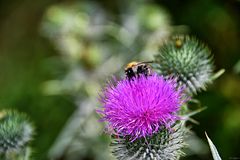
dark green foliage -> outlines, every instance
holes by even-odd
[[[115,155],[118,160],[130,160],[128,159],[135,160],[139,159],[160,160],[177,160],[182,156],[185,154],[181,151],[186,145],[184,141],[185,137],[187,136],[188,130],[184,125],[184,123],[177,123],[170,128],[171,129],[164,128],[160,129],[159,132],[150,137],[149,137],[138,139],[133,142],[132,142],[127,138],[113,138],[111,145],[113,154]]]
[[[165,76],[172,76],[178,78],[179,85],[185,85],[187,88],[189,94],[195,94],[202,89],[205,90],[207,84],[211,83],[211,79],[213,72],[213,65],[210,51],[207,46],[203,44],[196,39],[188,36],[176,36],[171,39],[164,44],[159,50],[159,54],[155,55],[155,59],[156,63],[154,67],[156,71]]]
[[[27,119],[27,117],[23,114],[21,114],[15,111],[4,111],[0,112],[0,155],[18,154],[19,153],[26,149],[27,145],[32,138],[33,132],[33,128],[32,126]]]

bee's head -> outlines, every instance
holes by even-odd
[[[138,65],[138,62],[134,61],[129,63],[128,63],[125,68],[125,74],[128,79],[130,79],[134,77],[135,77],[134,69],[135,70],[134,68]]]

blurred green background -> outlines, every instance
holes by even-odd
[[[121,66],[133,59],[148,59],[156,52],[155,47],[161,45],[161,40],[175,33],[186,33],[197,37],[209,45],[214,56],[216,70],[225,68],[226,72],[210,86],[206,92],[202,92],[197,97],[207,109],[194,117],[201,125],[193,125],[193,129],[199,137],[206,141],[203,131],[207,131],[209,136],[217,147],[223,159],[240,158],[239,146],[240,140],[240,10],[240,0],[219,1],[215,0],[201,0],[197,1],[185,0],[179,1],[175,0],[143,1],[136,2],[103,0],[98,1],[51,0],[47,1],[12,0],[8,1],[0,1],[0,88],[0,109],[15,108],[20,111],[27,113],[36,126],[36,132],[35,139],[32,143],[34,159],[41,160],[47,159],[48,152],[68,119],[76,109],[77,103],[87,97],[97,98],[95,90],[98,90],[105,78],[116,72],[122,75]],[[110,55],[114,55],[117,63],[111,63],[106,65],[117,69],[104,72],[104,63]],[[186,157],[186,159],[212,159],[208,153]],[[160,33],[159,37],[154,37],[151,33]],[[150,4],[150,8],[144,8],[146,4]],[[82,73],[76,76],[75,72]],[[94,79],[100,80],[95,83]],[[133,31],[128,33],[128,29]]]

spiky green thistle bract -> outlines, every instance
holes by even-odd
[[[187,91],[191,94],[195,94],[202,89],[205,90],[207,85],[212,82],[211,78],[213,74],[213,64],[212,59],[211,52],[208,47],[199,41],[195,38],[187,36],[175,36],[164,44],[159,50],[159,53],[155,57],[156,64],[154,64],[154,67],[159,74],[166,76],[172,76],[178,78],[179,85],[184,85],[187,87]]]
[[[10,110],[8,111],[1,111],[0,114],[0,155],[4,157],[12,157],[12,155],[16,155],[21,154],[26,147],[29,142],[32,138],[33,132],[33,128],[31,124],[28,120],[25,114],[19,113],[15,111]]]
[[[118,160],[141,160],[145,159],[154,160],[178,160],[181,156],[185,155],[184,154],[182,150],[186,146],[185,139],[188,134],[189,130],[185,127],[184,123],[180,122],[181,123],[175,123],[171,128],[171,130],[164,128],[160,129],[158,132],[151,136],[145,138],[137,139],[136,141],[132,142],[127,138],[117,138],[113,139],[111,145],[113,154],[115,155]]]

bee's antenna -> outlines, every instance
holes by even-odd
[[[149,63],[153,63],[155,61],[142,61],[144,62],[140,62],[137,64]]]

